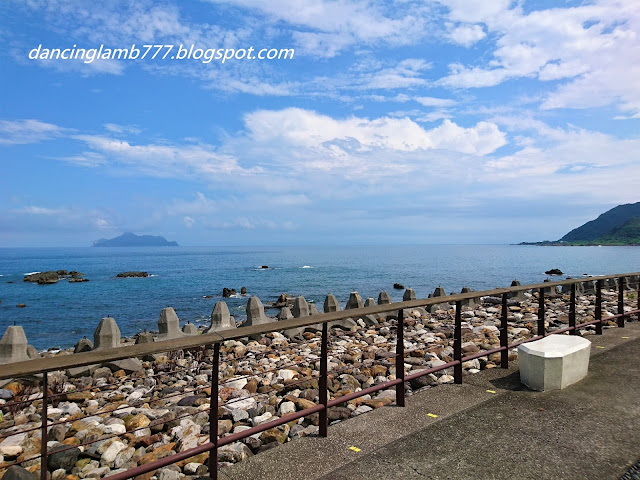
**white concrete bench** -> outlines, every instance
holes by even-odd
[[[560,335],[551,335],[539,340],[522,344],[518,348],[520,376],[521,382],[531,389],[539,391],[562,389],[582,379],[587,376],[591,342],[584,338],[578,336]]]

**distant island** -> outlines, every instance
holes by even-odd
[[[160,236],[143,235],[139,236],[129,232],[127,232],[122,235],[111,239],[101,239],[94,242],[92,246],[95,247],[147,247],[170,246],[178,246],[178,243],[174,241],[167,241],[164,237]]]
[[[579,227],[572,230],[560,239],[555,241],[529,242],[522,242],[518,245],[565,246],[591,246],[595,245],[616,246],[640,246],[640,201],[638,203],[619,205],[602,214],[597,218],[586,223]]]

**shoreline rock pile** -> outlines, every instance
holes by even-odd
[[[48,406],[49,423],[58,422],[48,430],[49,468],[52,480],[74,480],[106,477],[208,442],[212,349],[199,348],[49,373],[53,403]],[[256,338],[224,341],[220,346],[218,431],[221,436],[239,432],[310,407],[319,401],[320,332],[314,326],[288,333],[273,332]],[[330,326],[328,390],[331,399],[395,379],[397,311],[381,315],[356,318]],[[39,475],[41,405],[37,378],[0,383],[0,438],[0,478],[13,479],[17,467],[7,468],[16,461],[31,474]],[[454,310],[444,302],[430,312],[420,308],[404,310],[404,373],[440,366],[453,360]],[[218,459],[222,466],[238,462],[260,452],[302,436],[318,434],[318,413],[264,431],[218,449]],[[477,302],[468,303],[462,313],[462,356],[499,347],[500,304]],[[508,303],[508,335],[510,343],[536,335],[537,298],[527,293]],[[328,409],[329,424],[362,414],[395,401],[395,389],[388,389]],[[144,480],[190,480],[207,475],[207,452],[142,476]],[[135,338],[122,339],[114,319],[105,317],[95,335],[95,349],[154,340],[152,334],[142,333]],[[545,326],[551,330],[568,326],[568,295],[547,298]],[[406,382],[406,393],[453,382],[452,368]],[[463,362],[463,374],[468,375],[499,366],[500,353]],[[169,307],[160,315],[162,337],[184,335],[174,310]],[[229,328],[234,323],[223,301],[218,302],[212,313],[212,324],[207,331]],[[579,293],[575,311],[581,322],[593,319],[594,295]],[[261,301],[254,296],[246,307],[252,324],[278,320],[265,315]],[[290,316],[314,315],[302,297],[297,297],[291,309],[284,302]],[[603,317],[611,316],[617,301],[617,293],[604,290],[603,295]],[[353,292],[347,305],[353,308],[374,302]],[[324,311],[334,311],[341,308],[332,294],[325,300]],[[75,348],[84,351],[94,346],[85,338]],[[580,328],[579,335],[595,334],[593,327]],[[380,294],[379,303],[388,303],[388,295]],[[518,356],[515,348],[509,352],[510,361]],[[615,327],[615,322],[604,321],[604,328]],[[29,399],[35,400],[23,406],[14,403]],[[637,300],[629,297],[628,311]],[[435,296],[445,295],[436,289]]]

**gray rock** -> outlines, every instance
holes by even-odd
[[[7,469],[5,473],[2,478],[5,480],[36,480],[35,476],[23,467],[17,465],[13,465]]]
[[[0,389],[0,399],[5,400],[9,400],[13,398],[14,394],[11,390],[5,389]]]
[[[113,361],[103,364],[114,372],[120,370],[124,370],[126,374],[131,374],[138,371],[143,370],[142,363],[139,359],[135,358],[129,358],[127,359]]]
[[[65,445],[60,445],[51,449],[48,459],[48,468],[50,472],[59,469],[63,469],[70,472],[77,460],[81,452],[79,448],[75,447],[69,449],[69,446]]]

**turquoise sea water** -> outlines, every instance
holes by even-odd
[[[414,289],[418,297],[425,297],[441,284],[447,293],[458,292],[465,285],[477,290],[508,286],[514,278],[525,284],[542,281],[548,268],[560,268],[567,276],[594,275],[640,271],[640,247],[553,247],[490,245],[423,245],[419,246],[261,247],[60,248],[0,249],[0,333],[15,322],[24,327],[29,343],[40,349],[71,346],[84,336],[91,338],[100,319],[107,315],[114,316],[124,336],[144,330],[156,330],[159,313],[167,305],[174,306],[183,323],[207,324],[215,302],[220,300],[223,287],[239,289],[245,285],[249,295],[257,295],[264,303],[275,300],[281,292],[304,297],[317,303],[321,311],[326,293],[334,293],[344,306],[351,290],[356,290],[365,298],[386,290],[395,302],[401,300],[403,291],[392,289],[396,281]],[[90,282],[70,284],[64,279],[53,285],[39,285],[22,281],[25,273],[58,269],[77,270],[86,274]],[[236,319],[244,318],[247,298],[228,298],[227,303]],[[114,278],[117,273],[130,270],[148,271],[152,276],[148,278]],[[27,308],[16,308],[17,303],[25,303]],[[272,268],[263,271],[262,264]]]

